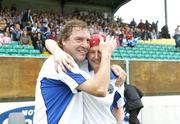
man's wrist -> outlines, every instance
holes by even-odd
[[[58,48],[59,49],[55,49],[53,54],[55,55],[59,54],[62,54],[64,51],[62,49]]]
[[[111,53],[107,51],[101,51],[101,55],[102,57],[106,56],[107,57],[111,57]]]
[[[123,119],[122,121],[121,119],[117,121],[116,124],[123,124]]]

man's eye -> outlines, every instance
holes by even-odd
[[[76,39],[77,42],[82,42],[84,40],[80,39]]]

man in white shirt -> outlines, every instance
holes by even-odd
[[[108,94],[104,97],[99,97],[91,95],[85,92],[83,92],[83,102],[84,116],[84,120],[83,124],[100,124],[98,123],[106,124],[110,124],[123,123],[124,113],[123,114],[124,98],[124,84],[120,85],[122,86],[117,87],[116,84],[117,75],[113,73],[112,69],[110,72],[110,80],[108,90]],[[90,47],[87,57],[90,67],[89,66],[90,69],[89,70],[92,77],[97,73],[100,66],[101,58],[101,54],[99,50],[99,43],[100,41],[98,37],[99,34],[93,34],[90,40]],[[122,69],[122,76],[124,72]]]
[[[61,71],[60,70],[58,74],[55,69],[54,56],[50,56],[44,63],[39,74],[37,81],[35,99],[35,106],[34,121],[33,119],[34,124],[69,124],[73,123],[78,124],[83,124],[83,109],[82,94],[78,91],[83,91],[93,95],[100,96],[106,96],[108,89],[108,85],[110,77],[109,72],[110,74],[110,61],[111,55],[115,47],[114,38],[108,38],[105,42],[101,42],[99,48],[100,53],[101,51],[101,61],[100,66],[98,71],[92,79],[87,73],[78,68],[86,64],[85,58],[87,53],[89,49],[89,44],[90,34],[88,30],[87,24],[78,20],[74,20],[67,23],[61,33],[60,44],[63,50],[72,56],[76,63],[71,63],[74,68],[70,71],[65,69],[66,72]],[[70,56],[69,59],[73,59]]]

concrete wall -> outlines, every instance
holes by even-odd
[[[44,59],[34,58],[20,58],[14,57],[16,58],[10,57],[0,57],[0,95],[0,99],[9,98],[15,98],[34,97],[35,91],[36,80]]]
[[[130,73],[129,77],[130,82],[134,85],[141,89],[144,94],[147,95],[169,94],[180,94],[180,62],[167,62],[161,61],[163,62],[145,61],[130,61],[129,64],[129,73]],[[43,58],[28,58],[6,57],[0,57],[0,84],[1,82],[0,89],[0,99],[3,98],[34,97],[36,81],[38,74],[43,63],[45,59]],[[126,69],[126,63],[122,60],[114,60],[111,62],[120,65],[124,68]]]
[[[180,113],[180,104],[179,106],[180,100],[180,95],[174,95],[170,96],[148,96],[142,98],[143,104],[144,104],[144,108],[142,109],[140,114],[139,117],[142,123],[143,124],[180,124],[179,111]]]
[[[139,88],[147,95],[151,95],[170,94],[180,94],[180,68],[180,62],[178,61],[130,61],[128,62],[129,70],[129,80],[131,84],[135,85]],[[125,62],[118,63],[123,66],[127,66]],[[114,60],[113,62],[117,63],[120,60]]]

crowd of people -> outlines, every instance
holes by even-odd
[[[152,24],[147,21],[144,23],[141,19],[139,23],[136,23],[134,19],[128,23],[123,22],[121,18],[113,19],[113,17],[105,17],[102,13],[94,12],[84,12],[80,11],[80,12],[76,11],[70,14],[63,14],[51,12],[38,12],[31,9],[20,11],[14,6],[10,8],[1,8],[0,11],[0,45],[6,44],[12,41],[16,41],[22,44],[28,44],[33,45],[35,49],[39,49],[41,53],[42,52],[47,50],[45,47],[45,40],[49,38],[58,41],[60,35],[60,31],[67,21],[74,19],[79,19],[85,21],[88,25],[91,34],[97,32],[103,32],[110,35],[114,35],[117,40],[119,45],[133,46],[140,40],[157,39],[161,37],[160,33],[158,31],[158,20],[156,23],[152,22]]]

